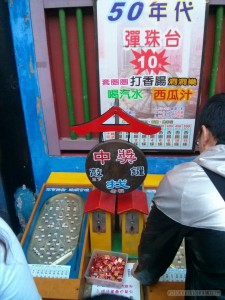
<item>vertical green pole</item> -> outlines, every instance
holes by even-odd
[[[82,11],[79,7],[76,10],[76,19],[78,38],[79,53],[80,61],[80,66],[82,82],[82,94],[83,100],[84,114],[84,118],[85,122],[91,121],[90,120],[89,104],[88,93],[88,85],[87,72],[86,65],[85,46],[84,38],[83,25],[83,18]],[[92,135],[88,134],[87,133],[86,138],[86,139],[90,139]]]
[[[209,93],[209,97],[213,96],[215,94],[217,77],[218,69],[219,58],[220,54],[221,38],[222,34],[223,16],[223,6],[219,6],[217,7],[216,16],[216,26],[214,42],[214,47],[212,63],[212,68],[210,78]]]
[[[75,120],[73,103],[72,92],[71,84],[70,69],[69,58],[68,43],[66,25],[66,19],[65,10],[63,9],[59,9],[59,18],[60,30],[62,46],[63,63],[64,69],[64,76],[66,92],[67,105],[69,117],[69,125],[71,126],[75,125]],[[71,135],[71,139],[76,139],[76,135],[72,130],[70,134]]]

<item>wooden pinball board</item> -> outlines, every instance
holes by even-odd
[[[59,299],[63,300],[70,299],[82,299],[84,281],[83,276],[88,260],[89,249],[87,223],[87,215],[84,214],[84,204],[91,187],[68,186],[52,185],[44,184],[38,198],[23,236],[21,243],[32,272],[36,271],[35,275],[33,274],[37,287],[43,299]],[[67,275],[65,276],[65,270]]]
[[[44,204],[40,212],[39,217],[34,228],[27,251],[27,255],[26,255],[28,263],[33,264],[66,264],[73,256],[78,243],[83,219],[84,200],[80,196],[70,193],[61,193],[49,198]]]

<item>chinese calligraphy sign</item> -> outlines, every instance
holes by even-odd
[[[142,184],[147,174],[147,162],[145,156],[138,147],[128,142],[117,140],[111,140],[99,144],[90,151],[86,160],[86,173],[89,179],[95,187],[107,193],[124,194],[132,191]]]

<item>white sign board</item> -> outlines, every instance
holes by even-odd
[[[206,0],[190,1],[167,0],[145,1],[128,0],[124,1],[106,0],[95,0],[95,13],[97,26],[98,40],[99,79],[101,115],[115,104],[115,99],[119,100],[119,106],[129,114],[149,124],[161,125],[162,130],[158,134],[149,136],[138,133],[131,133],[129,141],[136,144],[139,148],[148,150],[193,150],[193,145],[196,113],[198,105],[205,24],[205,19],[207,8]],[[106,133],[104,139],[110,139],[115,137],[115,133]],[[127,140],[127,133],[120,133],[120,138]],[[112,117],[109,122],[114,124],[115,120]]]

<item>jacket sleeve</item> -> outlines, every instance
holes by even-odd
[[[154,202],[147,220],[145,228],[142,233],[138,251],[138,265],[134,273],[136,278],[144,285],[150,285],[158,281],[160,277],[164,274],[172,262],[183,239],[184,232],[186,227],[178,223],[167,216],[157,208],[156,204]]]

